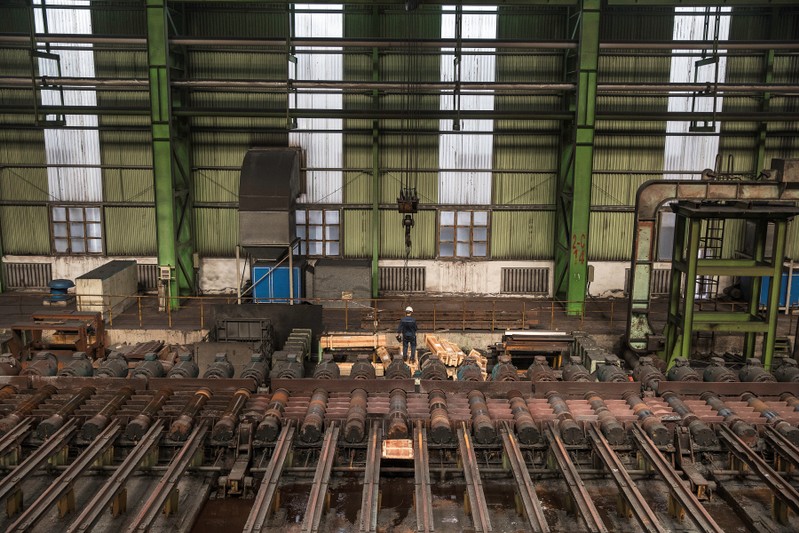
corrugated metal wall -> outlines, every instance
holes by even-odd
[[[415,226],[412,230],[412,245],[409,258],[418,259],[430,259],[435,257],[436,249],[436,213],[432,211],[421,211],[415,215]],[[395,211],[383,210],[381,214],[381,224],[380,257],[387,259],[405,259],[404,231],[402,224],[402,215]]]
[[[48,211],[46,207],[30,206],[4,206],[0,212],[0,231],[2,235],[3,252],[7,254],[37,254],[42,255],[50,253],[50,236]]]
[[[107,237],[113,234],[114,238],[106,238],[106,254],[111,255],[130,255],[149,256],[157,254],[156,241],[155,208],[149,207],[105,207],[104,212],[104,220]]]
[[[554,251],[554,243],[552,237],[554,230],[555,213],[551,211],[496,211],[492,213],[491,226],[491,258],[496,259],[510,259],[531,260],[552,259]]]

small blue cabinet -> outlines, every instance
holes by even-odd
[[[273,269],[269,266],[254,266],[252,269],[253,297],[255,303],[287,303],[289,296],[289,266],[279,266]],[[297,299],[302,297],[302,271],[301,267],[294,266],[293,269],[293,298]]]
[[[789,305],[793,307],[799,305],[799,272],[794,271],[793,278],[791,284],[791,293],[789,299]],[[783,273],[781,280],[781,286],[778,306],[783,308],[786,304],[786,299],[789,273]],[[771,279],[765,277],[761,285],[760,298],[760,306],[765,306],[767,305]],[[746,295],[751,294],[751,278],[744,278],[741,285]]]

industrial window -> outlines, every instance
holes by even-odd
[[[92,206],[53,206],[52,211],[52,231],[54,252],[60,254],[103,254],[101,210],[100,207]]]
[[[488,225],[488,211],[441,211],[439,217],[439,256],[464,258],[473,257],[487,257]]]
[[[300,241],[300,247],[299,251],[301,255],[330,257],[339,255],[340,231],[340,214],[338,210],[305,209],[297,209],[296,214],[296,234]]]

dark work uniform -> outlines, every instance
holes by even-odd
[[[406,316],[401,319],[397,332],[402,336],[402,351],[404,361],[408,356],[408,348],[410,345],[410,356],[411,360],[415,360],[417,324],[415,319],[410,316]]]

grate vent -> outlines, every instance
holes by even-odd
[[[144,291],[153,290],[157,290],[158,286],[159,270],[157,264],[144,264],[138,263],[137,268],[138,282],[140,290]]]
[[[3,263],[3,271],[6,288],[11,289],[37,288],[46,289],[49,283],[52,279],[52,265],[49,263]]]
[[[422,266],[415,266],[411,267],[379,267],[379,288],[380,292],[422,292],[425,290],[426,268]]]
[[[549,295],[549,282],[550,268],[546,267],[507,267],[502,269],[502,276],[501,293],[536,294]]]
[[[670,279],[671,269],[653,269],[650,290],[650,295],[665,295],[669,294],[670,288]],[[630,270],[628,267],[625,271],[625,294],[629,294],[630,282]]]

